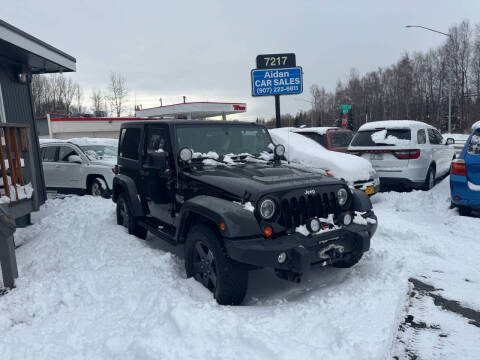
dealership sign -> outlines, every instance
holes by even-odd
[[[303,86],[302,67],[293,67],[291,68],[258,69],[251,70],[252,86],[252,96],[261,96],[284,95],[299,94],[303,92]]]

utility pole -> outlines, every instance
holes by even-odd
[[[451,71],[449,71],[449,85],[448,106],[448,133],[451,133],[452,129],[451,128],[452,123],[451,120],[451,98],[452,80]],[[407,25],[404,27],[409,28],[420,28],[433,32],[441,34],[450,38],[451,39],[453,39],[452,35],[448,33],[446,33],[426,27],[418,25]]]

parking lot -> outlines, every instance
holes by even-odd
[[[456,209],[449,209],[448,176],[431,191],[391,192],[377,194],[372,199],[380,226],[372,241],[372,248],[353,269],[319,268],[307,273],[300,285],[280,280],[270,270],[251,271],[249,291],[243,307],[220,307],[205,288],[193,279],[186,279],[181,248],[174,248],[150,236],[146,242],[127,234],[124,228],[116,225],[114,204],[111,200],[87,196],[70,196],[48,200],[39,213],[34,214],[32,227],[17,230],[16,239],[20,277],[17,282],[17,288],[0,297],[0,348],[5,358],[63,359],[78,356],[86,358],[214,358],[247,358],[282,359],[314,357],[321,352],[323,358],[339,359],[406,358],[415,355],[421,358],[472,358],[480,338],[478,293],[480,281],[478,262],[480,224],[477,217],[460,217]]]

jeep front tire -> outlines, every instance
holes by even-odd
[[[230,259],[221,243],[221,237],[212,229],[208,225],[200,224],[193,227],[188,233],[185,246],[185,264],[187,277],[193,277],[213,293],[215,299],[221,305],[237,305],[241,304],[246,294],[248,283],[248,272],[241,264]]]
[[[117,203],[116,212],[117,224],[122,225],[128,229],[128,233],[136,236],[144,240],[146,239],[147,235],[147,230],[139,225],[133,215],[130,209],[128,201],[124,193],[122,193],[118,196]]]

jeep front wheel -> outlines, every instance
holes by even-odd
[[[124,194],[123,193],[119,195],[117,200],[116,215],[118,225],[122,225],[127,228],[129,234],[132,234],[144,240],[146,239],[147,235],[147,230],[139,225],[131,212],[128,202]]]
[[[241,304],[246,294],[248,283],[248,271],[240,264],[234,261],[228,257],[223,246],[222,246],[220,237],[209,227],[205,225],[196,225],[188,232],[185,248],[185,260],[186,272],[188,277],[193,277],[213,293],[214,297],[219,304],[224,305],[237,305]]]

